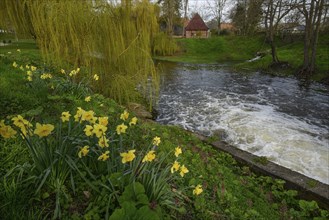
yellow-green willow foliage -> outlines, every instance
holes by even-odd
[[[152,50],[153,54],[158,55],[165,56],[169,55],[173,55],[178,49],[178,47],[176,43],[173,38],[169,36],[163,32],[159,32],[153,39]]]
[[[119,5],[109,4],[107,0],[1,0],[0,5],[2,9],[0,17],[5,17],[9,19],[17,32],[29,33],[34,35],[43,57],[47,63],[63,68],[70,66],[85,68],[90,75],[96,74],[100,75],[100,80],[94,82],[94,88],[98,91],[123,103],[137,98],[140,91],[146,96],[150,97],[158,91],[158,76],[150,55],[153,35],[158,31],[157,17],[158,9],[146,0],[133,2],[126,0]]]

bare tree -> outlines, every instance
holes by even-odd
[[[183,0],[184,10],[184,18],[187,18],[187,14],[188,4],[188,0]]]
[[[223,13],[224,8],[227,1],[228,0],[217,0],[213,1],[207,0],[208,8],[211,13],[212,14],[215,19],[216,17],[217,23],[217,32],[219,36],[221,29],[220,24],[221,26],[221,24]]]
[[[324,9],[329,6],[325,5],[325,0],[298,0],[298,10],[303,16],[305,20],[305,24],[304,47],[304,53],[303,66],[299,73],[300,76],[309,76],[313,74],[315,70],[316,53],[316,49],[318,40],[319,32],[323,14],[325,10]]]
[[[258,26],[262,16],[262,4],[264,0],[237,0],[234,8],[232,8],[230,16],[231,19],[240,34],[245,35],[250,35],[254,34]]]
[[[296,1],[297,0],[265,0],[263,4],[265,9],[264,14],[264,24],[266,32],[266,38],[271,48],[272,62],[273,63],[280,63],[277,53],[275,41],[275,35],[278,29],[278,25],[283,18],[294,8]]]

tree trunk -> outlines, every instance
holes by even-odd
[[[269,43],[271,47],[272,63],[278,63],[280,62],[278,58],[277,53],[276,46],[273,40],[269,42]]]
[[[316,49],[318,40],[318,36],[321,22],[322,15],[324,4],[324,0],[317,1],[313,0],[310,3],[310,7],[308,8],[305,6],[307,5],[306,0],[303,0],[303,8],[304,9],[300,10],[304,16],[305,20],[305,24],[304,49],[304,55],[303,66],[301,70],[299,71],[299,75],[307,77],[311,76],[315,72],[316,53]]]

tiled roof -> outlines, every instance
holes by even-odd
[[[208,31],[209,28],[207,26],[204,22],[203,20],[197,12],[185,28],[186,31],[196,31],[200,30],[204,31]]]

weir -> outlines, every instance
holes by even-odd
[[[301,174],[281,166],[270,161],[268,161],[264,164],[257,162],[259,157],[247,152],[241,150],[235,147],[230,145],[223,141],[217,141],[210,143],[206,141],[207,137],[199,134],[195,134],[198,138],[207,143],[211,145],[216,149],[230,154],[241,165],[246,165],[255,173],[259,175],[264,175],[283,180],[286,182],[285,187],[286,189],[290,189],[298,191],[298,198],[308,200],[313,200],[317,202],[321,208],[329,210],[329,185],[325,184]]]
[[[225,69],[219,65],[199,65],[164,63],[160,91],[160,98],[157,106],[158,116],[156,120],[163,124],[170,124],[180,126],[187,130],[207,136],[214,134],[218,130],[223,131],[222,140],[228,143],[233,147],[260,157],[266,157],[267,160],[325,184],[329,184],[329,174],[328,170],[329,164],[329,87],[321,84],[312,83],[307,87],[303,87],[297,79],[285,77],[276,77],[258,73],[236,73]]]

